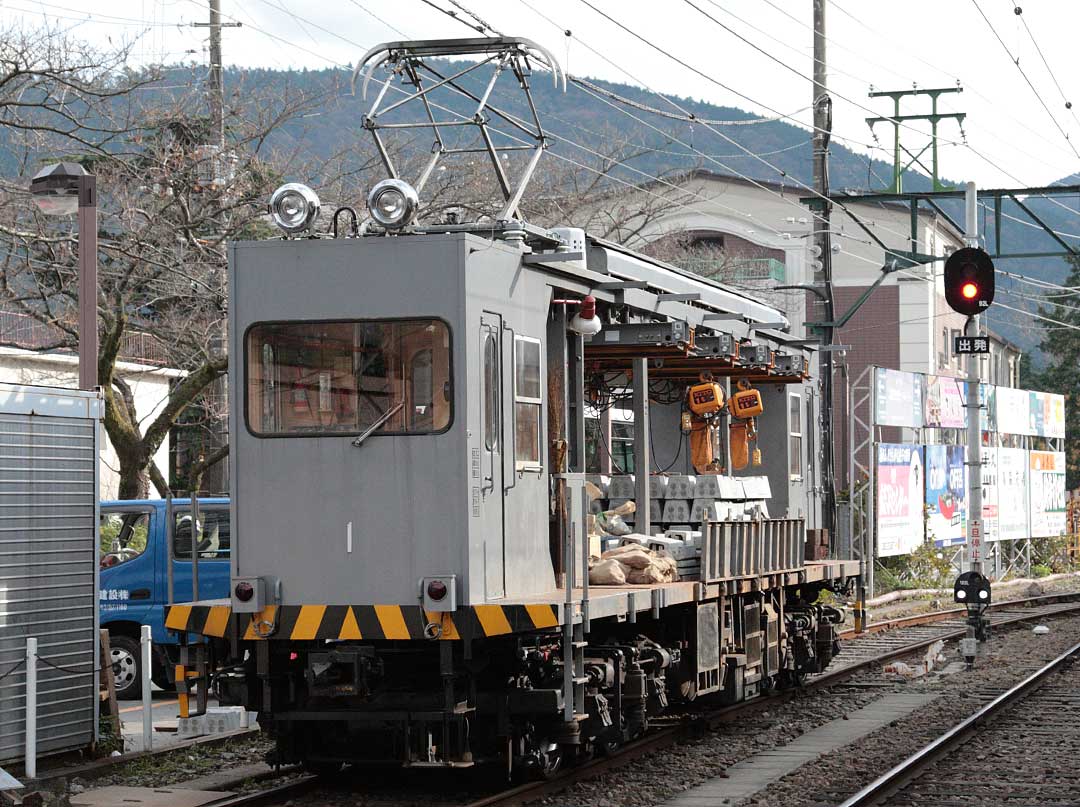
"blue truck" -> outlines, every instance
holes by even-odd
[[[178,656],[178,637],[164,628],[165,608],[168,603],[168,562],[166,500],[104,501],[100,508],[101,562],[99,592],[100,627],[109,631],[117,698],[128,699],[141,697],[141,655],[139,651],[140,625],[152,627],[153,652],[152,681],[164,690],[173,688],[173,669]],[[198,499],[198,595],[201,600],[229,597],[231,542],[229,500],[221,498]],[[173,499],[173,602],[191,602],[193,593],[192,546],[192,509],[190,499]]]

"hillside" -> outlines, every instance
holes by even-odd
[[[611,173],[619,179],[636,184],[648,176],[699,168],[791,184],[793,198],[801,193],[799,183],[811,183],[811,141],[806,130],[780,120],[711,127],[678,120],[597,97],[571,83],[566,93],[553,85],[549,75],[537,73],[532,80],[533,94],[544,125],[553,138],[552,152],[580,163],[597,164],[595,153],[635,155]],[[273,95],[282,98],[306,97],[312,105],[306,114],[278,130],[266,144],[271,150],[314,157],[317,163],[353,144],[363,158],[375,158],[368,134],[361,128],[361,116],[370,104],[351,94],[348,74],[339,70],[276,71],[233,67],[226,71],[226,102],[232,114],[251,116],[263,111],[247,99]],[[203,66],[178,66],[165,70],[166,80],[140,94],[138,103],[148,110],[175,105],[189,114],[202,103]],[[883,187],[892,167],[878,160],[869,160],[834,139],[829,152],[832,189],[855,191]],[[1065,233],[1080,233],[1080,199],[1052,201],[1036,198],[1029,205],[1050,227]],[[1054,251],[1059,245],[1039,230],[1005,219],[1002,229],[1004,248],[1012,252]],[[990,316],[992,327],[1029,351],[1041,338],[1025,316],[995,307]],[[1066,275],[1066,263],[1059,257],[1000,262],[999,267],[1035,278],[1060,282]],[[708,104],[688,98],[673,99],[700,119],[750,122],[754,116],[742,110]],[[649,92],[633,86],[596,80],[592,83],[643,106],[677,113],[671,105]],[[494,103],[515,115],[529,115],[513,82],[504,80],[493,96]],[[436,92],[433,101],[470,117],[476,105],[454,93]],[[1001,300],[1017,307],[1030,307],[1033,303],[1007,295],[1018,283],[1004,278],[998,285]],[[909,171],[904,180],[906,190],[929,190],[929,178]],[[12,151],[0,147],[0,169],[19,174]],[[945,203],[941,206],[958,221],[963,220],[961,203]],[[982,220],[988,243],[993,243],[993,216],[988,212]],[[415,139],[417,149],[427,150],[431,137],[426,132]],[[1027,217],[1011,203],[1004,208],[1006,216]],[[318,185],[319,175],[301,178]],[[446,63],[451,72],[462,64]],[[469,89],[483,91],[474,80]],[[1069,241],[1080,244],[1080,235]],[[748,156],[742,148],[761,157]],[[961,187],[962,177],[952,183]]]

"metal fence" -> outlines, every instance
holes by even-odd
[[[0,341],[28,350],[40,350],[53,349],[69,337],[57,327],[42,322],[28,315],[9,311],[0,311]],[[149,333],[141,331],[126,331],[121,338],[121,345],[118,355],[121,360],[164,367],[168,361],[165,348],[158,339]]]
[[[806,533],[804,521],[800,519],[767,519],[755,521],[737,521],[709,522],[705,528],[701,565],[701,582],[707,582],[753,576],[798,569],[804,565]]]

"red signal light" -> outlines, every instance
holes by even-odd
[[[961,292],[964,298],[969,299],[974,299],[978,294],[978,286],[974,283],[969,282],[964,284],[961,289]]]

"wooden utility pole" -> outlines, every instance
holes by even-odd
[[[209,101],[211,114],[212,132],[217,146],[223,148],[225,144],[224,129],[224,99],[223,76],[222,39],[221,31],[222,27],[240,27],[242,23],[236,22],[222,23],[221,18],[221,0],[209,0],[209,9],[210,15],[208,23],[190,23],[194,27],[206,27],[210,28],[209,43],[210,58],[209,73]]]
[[[829,192],[828,169],[828,150],[831,136],[832,114],[832,103],[827,91],[825,0],[813,0],[814,36],[813,49],[814,59],[812,97],[813,113],[813,182],[816,193],[813,248],[814,284],[821,288],[825,308],[824,322],[834,323],[834,308],[831,259],[831,204],[827,200]],[[833,341],[833,328],[829,325],[820,331],[822,347],[819,357],[822,387],[821,425],[822,441],[821,477],[823,490],[822,503],[822,526],[830,531],[830,536],[836,536],[836,513],[833,424],[833,362],[830,347]]]

